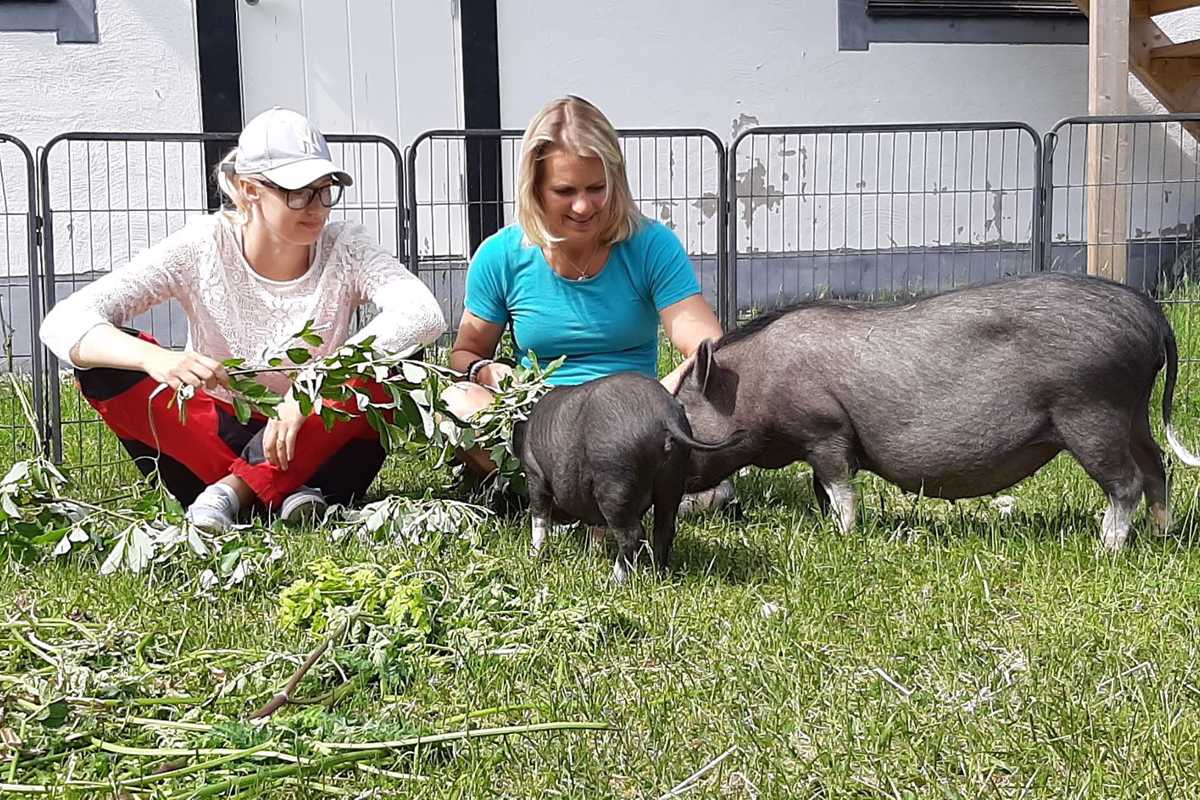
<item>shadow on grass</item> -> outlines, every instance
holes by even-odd
[[[720,539],[689,536],[686,532],[676,538],[668,579],[713,578],[732,585],[741,585],[765,583],[770,580],[775,572],[773,557],[778,554],[756,542],[739,541],[731,542]],[[789,530],[785,535],[793,535]]]

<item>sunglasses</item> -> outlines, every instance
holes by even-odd
[[[337,183],[319,187],[310,186],[292,190],[285,189],[259,176],[258,180],[265,186],[283,194],[288,208],[294,210],[302,210],[308,208],[314,199],[318,199],[321,205],[326,208],[331,208],[339,202],[343,193],[343,187]]]

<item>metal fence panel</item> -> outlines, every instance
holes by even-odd
[[[1200,208],[1200,143],[1200,114],[1170,114],[1067,118],[1045,135],[1046,229],[1043,245],[1048,269],[1080,273],[1088,270],[1090,260],[1093,271],[1156,295],[1168,294],[1181,280],[1197,278],[1193,259],[1196,242],[1195,220]]]
[[[53,138],[43,151],[40,164],[44,229],[44,264],[41,290],[47,310],[62,298],[96,278],[127,263],[133,256],[183,227],[192,218],[213,212],[217,202],[208,167],[236,144],[237,133],[71,133]],[[333,158],[356,177],[330,217],[360,221],[399,258],[404,254],[403,155],[393,143],[383,137],[358,135],[328,135]],[[125,463],[121,450],[76,391],[62,392],[65,376],[56,358],[47,352],[47,407],[53,458],[76,467],[92,468]],[[181,347],[186,343],[188,322],[175,302],[148,311],[130,324],[153,334],[164,346]]]
[[[1200,436],[1200,326],[1200,248],[1198,242],[1200,211],[1200,114],[1074,117],[1059,122],[1046,134],[1044,144],[1046,197],[1044,218],[1043,255],[1048,269],[1076,273],[1092,272],[1143,290],[1158,300],[1175,329],[1180,354],[1180,380],[1176,395],[1176,419],[1186,442],[1195,442]]]
[[[1021,122],[890,125],[768,127],[744,130],[731,145],[728,177],[731,216],[730,291],[740,315],[815,297],[879,298],[923,293],[1035,269],[1039,231],[1041,144],[1036,132]]]
[[[43,386],[40,363],[40,348],[35,346],[40,317],[37,280],[38,268],[35,162],[29,148],[17,138],[0,133],[0,278],[4,289],[0,294],[0,342],[3,346],[1,373],[6,373],[4,383],[0,388],[0,468],[33,451],[35,432],[45,429],[41,413]],[[15,391],[25,395],[34,413],[32,428]]]
[[[514,221],[514,192],[522,131],[510,130],[438,130],[422,133],[407,151],[408,198],[411,220],[409,248],[416,270],[439,299],[453,334],[461,317],[466,270],[474,249],[486,235]],[[662,221],[678,235],[696,270],[705,296],[719,311],[723,306],[722,277],[725,273],[725,149],[718,136],[703,129],[630,129],[618,131],[632,195],[646,216]]]

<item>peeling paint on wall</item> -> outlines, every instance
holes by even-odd
[[[675,201],[664,201],[659,204],[658,214],[660,221],[664,223],[668,229],[675,230],[676,226],[673,220]]]
[[[717,215],[719,208],[717,195],[713,192],[704,192],[702,196],[691,203],[692,207],[699,211],[702,217],[700,224],[712,221]]]
[[[731,140],[736,138],[742,131],[760,124],[758,117],[740,112],[738,117],[732,120],[731,129]]]

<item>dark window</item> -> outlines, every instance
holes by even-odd
[[[98,43],[98,28],[96,12],[96,0],[0,0],[0,31],[55,32],[57,43]]]
[[[866,0],[867,13],[873,16],[925,16],[948,17],[993,16],[1031,16],[1042,17],[1051,16],[1084,18],[1073,0]]]
[[[1087,17],[1078,12],[1072,0],[836,0],[838,11],[839,50],[867,50],[875,43],[1086,44],[1088,35]]]

